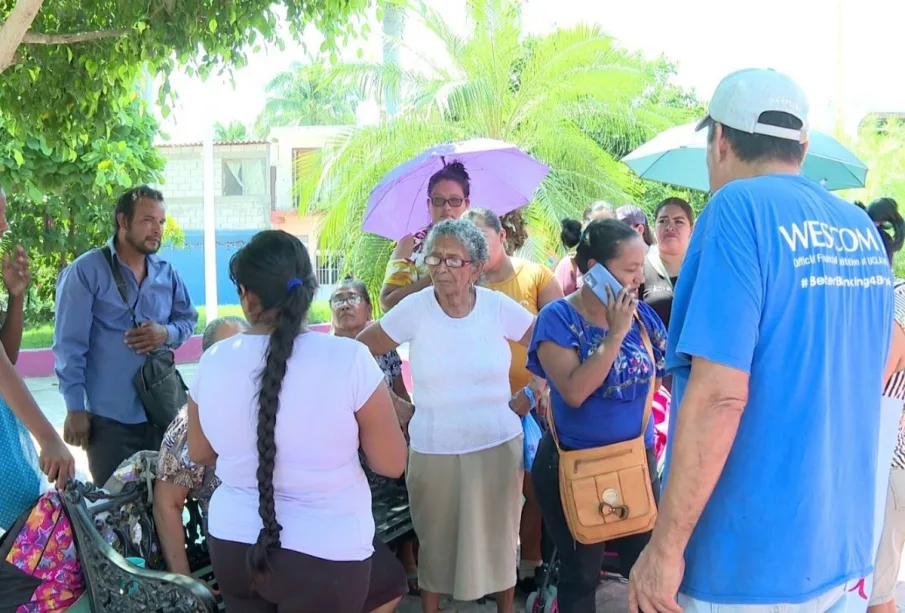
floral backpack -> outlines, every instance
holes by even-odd
[[[61,613],[74,604],[85,591],[86,587],[76,549],[73,530],[58,493],[48,492],[39,498],[35,506],[16,521],[12,527],[0,540],[0,613]]]

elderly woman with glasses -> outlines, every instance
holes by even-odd
[[[522,428],[518,411],[526,412],[531,406],[514,400],[509,387],[510,340],[528,345],[535,316],[508,296],[476,285],[488,260],[488,245],[483,233],[468,220],[448,220],[438,223],[426,238],[424,259],[433,285],[405,298],[378,322],[364,330],[358,337],[377,356],[407,342],[418,408],[409,426],[411,453],[406,477],[415,529],[420,542],[418,570],[423,612],[438,612],[441,593],[459,600],[474,600],[494,593],[499,613],[512,613],[513,606],[523,473]]]

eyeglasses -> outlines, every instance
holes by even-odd
[[[439,266],[441,262],[446,264],[447,267],[451,269],[456,269],[464,267],[466,264],[470,264],[473,261],[460,258],[442,258],[435,256],[426,256],[424,259],[424,263],[429,266],[434,267]]]
[[[362,295],[354,294],[343,297],[336,297],[332,298],[330,304],[334,310],[338,309],[347,304],[352,307],[356,307],[360,305],[362,301]]]
[[[452,208],[457,208],[461,207],[464,202],[464,199],[456,197],[451,198],[447,198],[440,196],[435,196],[430,198],[431,203],[434,207],[439,208],[443,208],[447,203]]]

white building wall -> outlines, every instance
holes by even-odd
[[[214,174],[216,225],[218,230],[266,229],[271,227],[270,144],[237,144],[223,145],[217,144],[214,148]],[[167,161],[163,174],[164,182],[159,186],[164,195],[168,214],[185,230],[203,230],[203,186],[201,162],[201,145],[193,146],[174,146],[162,147],[160,151]],[[224,160],[259,159],[265,161],[265,193],[261,195],[239,196],[223,196]]]
[[[296,127],[275,128],[270,132],[269,139],[271,143],[271,165],[276,167],[275,211],[288,211],[296,208],[296,199],[293,194],[293,149],[319,149],[339,140],[351,130],[354,126],[304,126]]]

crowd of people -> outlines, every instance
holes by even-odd
[[[494,596],[499,613],[513,613],[516,589],[533,590],[543,564],[558,559],[558,607],[563,613],[592,613],[605,557],[628,580],[631,612],[730,611],[828,611],[870,577],[872,613],[891,613],[905,534],[905,419],[897,437],[883,526],[873,526],[879,456],[881,398],[905,402],[905,283],[894,281],[889,263],[905,242],[905,222],[891,198],[855,207],[800,174],[808,143],[808,106],[802,90],[784,74],[746,69],[721,81],[699,128],[707,131],[707,164],[713,196],[698,218],[686,199],[670,197],[650,208],[592,202],[580,220],[564,220],[561,237],[568,254],[552,269],[514,255],[523,240],[490,209],[473,207],[468,168],[452,161],[429,179],[424,199],[432,220],[427,228],[396,243],[378,299],[384,313],[376,322],[369,290],[353,277],[338,284],[331,296],[332,334],[309,333],[305,323],[318,286],[309,255],[300,240],[282,231],[260,231],[230,259],[229,270],[246,317],[211,321],[186,406],[165,430],[149,422],[130,380],[149,353],[185,342],[198,317],[178,272],[157,256],[166,215],[163,194],[144,186],[128,191],[116,205],[114,238],[75,260],[58,279],[54,355],[67,411],[64,441],[86,448],[92,478],[104,484],[120,463],[141,450],[160,450],[153,510],[167,567],[189,575],[181,517],[187,498],[200,501],[220,593],[230,613],[275,611],[390,612],[406,593],[420,593],[422,612],[437,613],[443,594],[464,601]],[[17,432],[20,448],[4,450],[12,479],[0,479],[0,530],[33,502],[37,467],[60,485],[75,474],[72,456],[34,402],[12,366],[22,337],[22,292],[28,282],[28,258],[20,248],[2,261],[11,306],[0,334],[0,421]],[[599,527],[640,513],[617,500],[630,485],[593,486],[589,517],[584,486],[563,470],[570,453],[621,447],[636,439],[642,451],[632,487],[652,493],[651,526],[600,541],[577,534],[575,521]],[[376,535],[369,486],[379,480],[404,480],[416,535],[393,552]],[[544,431],[527,472],[524,423],[530,417]],[[601,266],[619,283],[603,294],[588,274]],[[406,389],[398,347],[407,345],[413,390]],[[126,279],[122,297],[110,266]],[[42,452],[37,456],[25,432],[33,433]]]

